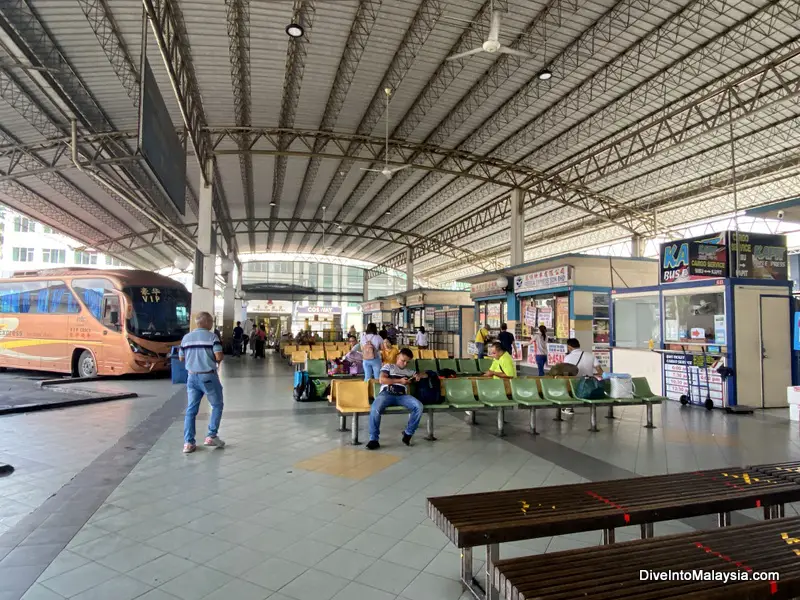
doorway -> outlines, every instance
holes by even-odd
[[[778,296],[760,295],[760,332],[761,356],[761,404],[763,408],[786,407],[786,388],[791,385],[790,368],[787,368],[787,356],[791,347],[790,330],[790,300],[785,296]]]

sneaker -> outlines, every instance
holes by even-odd
[[[204,445],[219,448],[225,448],[225,442],[217,437],[207,437],[204,442]]]
[[[410,446],[410,441],[411,443],[412,436],[404,432],[402,437],[402,441],[406,446]]]
[[[569,415],[574,415],[574,409],[572,408],[565,408],[563,409],[562,410],[562,414]]]
[[[369,450],[376,450],[380,448],[380,443],[376,440],[371,440],[366,444],[366,448]]]
[[[183,448],[183,454],[187,454],[195,452],[196,448],[196,444],[192,444],[186,443]]]

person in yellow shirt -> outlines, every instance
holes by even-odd
[[[494,360],[489,370],[483,376],[506,379],[512,379],[517,377],[516,366],[510,353],[506,352],[498,342],[490,343],[490,355]]]
[[[487,342],[489,336],[489,332],[484,323],[482,323],[477,333],[475,338],[475,342],[478,358],[479,359],[483,359],[485,355],[486,342]]]
[[[390,339],[387,338],[383,341],[381,349],[381,358],[383,364],[394,364],[396,360],[399,353],[399,349],[391,343]]]

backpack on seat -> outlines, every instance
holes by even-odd
[[[416,398],[424,405],[438,404],[441,403],[441,386],[438,374],[434,371],[426,370],[427,378],[422,378],[416,384],[415,388]]]

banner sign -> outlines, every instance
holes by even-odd
[[[731,270],[731,275],[746,278],[773,280],[788,280],[788,257],[786,236],[780,235],[757,233],[747,233],[739,232],[738,237],[735,231],[728,232]]]
[[[514,293],[535,291],[558,287],[566,286],[571,284],[571,268],[566,265],[533,272],[522,275],[515,276],[514,281]]]
[[[538,307],[538,325],[544,325],[548,330],[553,328],[553,310],[549,307]]]
[[[309,315],[328,315],[341,314],[341,308],[337,307],[311,306],[297,306],[297,314],[300,315],[308,314]]]
[[[523,357],[523,347],[521,342],[515,342],[512,348],[512,359],[515,361],[522,361]]]
[[[569,296],[560,296],[556,298],[556,338],[561,339],[566,339],[573,336],[570,331],[569,316]]]
[[[548,351],[547,360],[547,364],[551,367],[556,364],[563,363],[567,354],[568,349],[566,344],[562,344],[548,343],[547,346]]]
[[[497,281],[495,280],[484,282],[471,284],[470,297],[474,299],[478,298],[505,295],[506,293],[503,287],[497,285]]]
[[[708,237],[691,238],[675,242],[662,244],[660,248],[660,283],[674,283],[713,278],[728,277],[728,267],[726,237],[724,233]]]
[[[370,302],[362,303],[361,307],[363,313],[369,313],[380,312],[382,309],[382,304],[379,300],[374,302]]]

